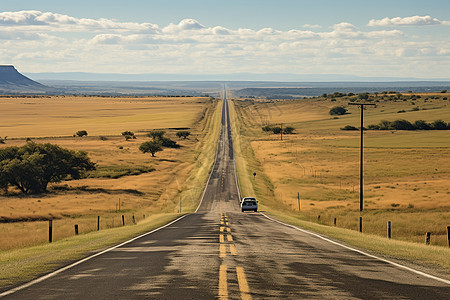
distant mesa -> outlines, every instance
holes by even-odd
[[[14,66],[10,65],[0,65],[0,94],[30,94],[34,93],[41,94],[56,92],[54,88],[46,86],[35,81],[23,75],[16,70]]]

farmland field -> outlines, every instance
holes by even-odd
[[[141,221],[150,215],[158,213],[178,213],[181,198],[183,213],[196,207],[210,166],[212,162],[219,125],[220,107],[209,98],[182,97],[168,98],[144,97],[135,98],[73,97],[58,96],[49,98],[0,98],[4,116],[0,122],[0,135],[6,138],[0,147],[20,146],[26,143],[26,137],[37,143],[53,143],[69,149],[86,151],[91,159],[97,166],[97,170],[89,172],[87,178],[51,184],[48,193],[37,195],[22,195],[16,190],[10,187],[8,194],[0,196],[0,230],[1,250],[5,250],[44,243],[48,238],[48,220],[54,219],[54,240],[74,235],[74,224],[79,225],[80,234],[97,229],[97,215],[101,218],[100,229],[121,226],[123,214],[127,225]],[[150,139],[145,134],[154,129],[166,130],[166,136],[180,144],[180,148],[166,148],[152,157],[139,151],[139,144]],[[186,139],[179,139],[176,134],[178,128],[187,128],[192,134]],[[120,133],[127,130],[136,132],[136,139],[126,140]],[[89,136],[80,138],[71,136],[78,130],[86,130]]]
[[[311,99],[272,101],[261,99],[247,99],[235,100],[232,108],[237,114],[237,124],[236,132],[240,134],[243,152],[235,155],[242,158],[237,168],[249,174],[239,175],[244,192],[256,194],[261,200],[264,209],[297,213],[301,219],[332,225],[337,218],[337,226],[357,230],[362,215],[364,232],[386,237],[386,222],[392,221],[392,235],[394,239],[424,243],[426,232],[431,232],[431,245],[448,246],[446,229],[450,224],[450,165],[448,161],[450,154],[450,130],[410,131],[382,130],[369,130],[365,132],[365,155],[364,159],[365,199],[364,211],[359,213],[359,131],[344,131],[339,129],[347,125],[359,127],[360,113],[358,107],[347,104],[356,97],[319,97]],[[378,105],[365,110],[365,126],[387,120],[405,119],[411,122],[421,119],[430,122],[440,119],[450,123],[450,103],[448,94],[436,93],[415,95],[403,94],[397,98],[387,95],[371,95],[369,99]],[[262,131],[262,126],[281,124],[295,128],[294,134],[284,136],[280,142],[280,136]],[[348,109],[348,114],[336,117],[329,115],[330,108],[341,105]],[[250,176],[253,172],[257,173],[256,177]],[[298,194],[300,198],[300,213],[299,208]]]

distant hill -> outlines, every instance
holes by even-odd
[[[0,65],[0,94],[21,94],[36,93],[40,94],[45,93],[51,93],[56,91],[55,89],[44,85],[30,79],[17,71],[14,66],[10,65]]]

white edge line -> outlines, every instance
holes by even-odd
[[[263,213],[259,213],[268,219],[272,221],[294,229],[314,236],[331,243],[342,247],[355,252],[359,253],[368,257],[376,259],[392,265],[402,269],[404,269],[419,275],[432,279],[445,283],[450,285],[450,281],[445,279],[441,278],[422,272],[400,264],[376,256],[348,246],[342,244],[335,241],[329,239],[318,234],[300,228],[280,221],[270,217]]]
[[[60,273],[72,268],[80,264],[98,256],[115,249],[145,236],[153,233],[171,225],[176,222],[187,216],[189,214],[186,214],[174,220],[169,223],[155,229],[149,232],[140,235],[122,243],[102,251],[68,265],[55,271],[33,280],[29,282],[12,289],[6,291],[0,294],[0,298],[9,295],[26,288],[41,282]]]

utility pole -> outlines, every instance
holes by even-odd
[[[356,105],[360,106],[361,112],[361,120],[360,129],[361,133],[360,142],[360,211],[363,211],[363,132],[364,134],[363,125],[364,118],[363,116],[364,106],[375,106],[375,104],[371,103],[354,103],[352,102],[347,104],[352,105]]]

